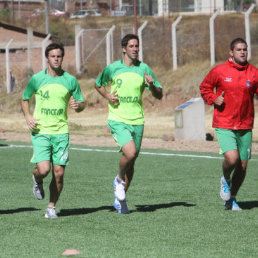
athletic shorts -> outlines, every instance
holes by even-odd
[[[116,142],[120,147],[120,151],[127,142],[134,141],[136,148],[137,153],[139,153],[141,145],[143,134],[144,129],[144,125],[132,125],[121,122],[114,121],[110,120],[108,120],[108,125],[111,131],[113,137]]]
[[[70,145],[69,134],[45,135],[47,134],[32,134],[31,137],[33,148],[33,156],[31,160],[32,163],[37,163],[43,161],[49,161],[54,163],[52,164],[61,165],[68,165],[69,161],[69,156],[68,154]]]
[[[243,130],[233,130],[227,129],[215,128],[215,132],[220,146],[221,152],[223,154],[228,151],[235,149],[239,151],[240,159],[244,161],[249,160],[251,157],[252,136],[252,131],[251,129]]]

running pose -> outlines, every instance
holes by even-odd
[[[251,157],[252,131],[254,119],[254,95],[258,93],[258,75],[257,68],[247,62],[247,44],[245,40],[241,38],[236,38],[231,42],[229,51],[230,57],[228,61],[213,68],[204,79],[200,86],[200,91],[203,98],[207,103],[214,106],[213,126],[222,152],[224,155],[224,160],[222,165],[223,175],[221,179],[221,185],[220,196],[225,202],[225,208],[229,210],[241,210],[236,201],[236,196],[245,178],[248,161]],[[232,177],[231,176],[231,171],[234,171]],[[216,93],[214,93],[213,89],[216,89]]]
[[[49,187],[50,193],[50,198],[45,217],[48,218],[57,218],[55,207],[63,187],[63,178],[65,170],[65,166],[69,163],[69,158],[68,153],[70,144],[67,119],[67,109],[70,100],[70,107],[77,112],[81,112],[85,106],[78,81],[75,77],[62,70],[62,63],[64,55],[64,47],[60,44],[52,43],[45,49],[45,56],[47,59],[48,65],[47,69],[33,75],[25,89],[22,98],[22,108],[28,128],[32,131],[31,136],[34,153],[31,162],[36,163],[36,167],[33,172],[33,191],[36,198],[40,200],[44,199],[43,178],[47,176],[51,169],[52,163],[52,180]],[[30,113],[29,100],[34,94],[36,103],[33,117]]]
[[[120,147],[122,154],[119,164],[119,171],[113,182],[115,199],[114,206],[118,213],[129,213],[126,201],[126,193],[133,178],[135,161],[139,153],[142,140],[144,125],[144,115],[142,103],[142,95],[146,87],[156,99],[162,99],[162,87],[151,70],[148,65],[138,60],[139,44],[139,39],[137,35],[129,34],[122,39],[121,45],[122,45],[123,58],[106,67],[101,74],[97,77],[95,88],[101,95],[109,101],[109,108],[108,125],[114,139]],[[111,92],[108,92],[105,87],[110,84],[111,86]]]

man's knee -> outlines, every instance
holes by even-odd
[[[224,154],[225,162],[228,164],[226,165],[232,166],[236,166],[240,161],[240,159],[239,154],[237,150],[231,150],[233,151],[229,151]]]

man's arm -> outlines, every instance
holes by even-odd
[[[22,98],[21,103],[21,105],[24,116],[29,129],[31,130],[35,129],[37,125],[37,121],[38,119],[33,118],[33,115],[32,117],[29,111],[29,100],[23,100]]]
[[[98,87],[96,83],[95,85],[95,88],[99,93],[101,95],[110,102],[114,105],[118,105],[119,101],[118,96],[116,96],[117,91],[111,92],[113,93],[108,93],[105,88],[104,86]]]
[[[199,87],[201,95],[205,102],[210,105],[215,104],[221,106],[224,101],[224,91],[219,90],[217,93],[214,93],[214,88],[216,88],[218,82],[217,81],[217,77],[218,77],[214,69],[212,69],[206,76]]]
[[[160,100],[161,98],[162,100],[163,94],[162,88],[161,88],[154,86],[154,80],[152,76],[151,75],[147,75],[145,71],[144,74],[145,72],[145,82],[148,86],[152,94],[152,96]]]

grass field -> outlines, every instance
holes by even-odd
[[[127,195],[128,207],[131,211],[129,215],[117,214],[112,207],[113,199],[113,192],[112,181],[116,174],[120,153],[111,148],[94,148],[87,146],[72,146],[70,154],[70,164],[67,168],[65,178],[65,185],[60,199],[57,205],[58,220],[48,220],[44,218],[45,209],[48,202],[48,198],[42,201],[36,200],[32,193],[32,181],[31,174],[33,166],[29,161],[32,153],[32,149],[29,144],[0,142],[0,174],[1,178],[0,185],[1,204],[0,209],[0,257],[62,257],[62,253],[67,249],[76,249],[82,253],[75,257],[257,257],[258,251],[257,241],[258,237],[258,193],[257,188],[258,176],[257,172],[258,160],[257,155],[249,162],[247,178],[238,195],[238,201],[243,211],[224,211],[223,201],[219,198],[219,182],[221,175],[221,157],[215,154],[207,153],[176,152],[160,150],[143,150],[136,163],[136,170],[133,182]],[[44,181],[46,196],[48,196],[48,184],[52,176],[48,176]]]

